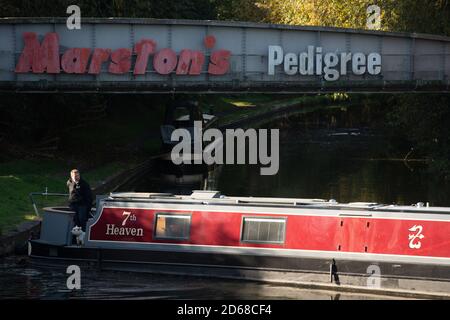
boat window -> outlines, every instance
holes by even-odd
[[[277,243],[282,244],[285,240],[285,233],[286,219],[282,218],[274,218],[252,217],[243,217],[242,240],[244,242],[267,243]]]
[[[155,238],[164,239],[173,239],[182,240],[189,239],[191,219],[191,215],[176,215],[172,214],[158,213],[156,216],[155,234]]]

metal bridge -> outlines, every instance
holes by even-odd
[[[109,18],[83,18],[80,30],[68,30],[65,18],[1,18],[0,23],[0,92],[101,92],[118,93],[122,92],[153,93],[198,92],[205,93],[228,92],[274,92],[278,93],[354,91],[359,92],[450,92],[450,38],[443,36],[318,27],[306,27],[236,22]]]

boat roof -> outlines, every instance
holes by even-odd
[[[191,195],[176,195],[169,193],[153,193],[131,192],[117,192],[111,193],[107,199],[108,201],[131,202],[166,203],[189,204],[224,205],[258,206],[263,207],[293,207],[297,208],[302,207],[308,208],[323,209],[354,210],[374,210],[400,212],[429,213],[450,213],[450,207],[433,207],[420,202],[410,206],[392,204],[392,205],[381,204],[373,202],[362,202],[340,203],[333,199],[329,200],[319,199],[289,198],[251,197],[238,197],[222,195],[219,191],[199,190],[194,190]]]

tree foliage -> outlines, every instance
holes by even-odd
[[[440,94],[402,94],[397,96],[390,103],[391,109],[386,115],[386,125],[392,129],[392,135],[402,141],[402,145],[397,146],[400,148],[403,147],[413,148],[415,156],[419,155],[428,158],[432,160],[430,168],[433,173],[437,176],[442,176],[450,180],[450,127],[448,124],[450,121],[450,95]]]
[[[67,16],[66,10],[69,5],[77,4],[81,10],[82,17],[130,17],[153,18],[182,19],[216,19],[215,1],[211,0],[95,0],[97,1],[88,0],[0,0],[0,17],[63,17]]]
[[[66,8],[72,4],[79,4],[83,17],[132,17],[219,20],[235,20],[300,25],[314,25],[366,29],[367,7],[372,4],[377,4],[381,7],[382,30],[416,32],[439,34],[450,34],[450,5],[449,0],[302,0],[98,0],[94,1],[88,0],[0,0],[0,17],[26,16],[31,17],[43,17],[66,16]]]
[[[450,4],[447,0],[333,0],[259,0],[254,5],[264,12],[263,21],[274,23],[301,25],[313,25],[337,27],[365,29],[367,18],[367,6],[374,4],[380,6],[381,12],[382,30],[391,31],[421,32],[439,34],[450,34]]]

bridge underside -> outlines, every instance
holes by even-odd
[[[53,92],[76,93],[134,93],[138,94],[185,93],[217,94],[224,93],[273,93],[282,94],[305,93],[349,92],[372,93],[423,92],[450,93],[450,81],[383,81],[351,81],[332,83],[292,83],[294,84],[276,82],[272,83],[263,82],[257,83],[236,82],[230,83],[193,84],[187,85],[182,85],[154,84],[146,82],[134,82],[130,83],[126,82],[72,82],[50,81],[16,82],[4,82],[0,83],[0,92],[31,93],[49,93]]]

